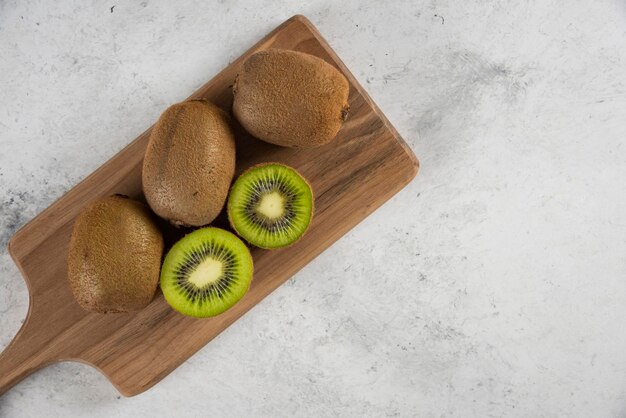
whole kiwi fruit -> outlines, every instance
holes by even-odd
[[[160,117],[152,130],[144,158],[142,175],[143,189],[147,202],[156,214],[177,226],[202,226],[212,222],[223,208],[235,170],[235,139],[228,115],[218,107],[205,100],[191,100],[170,106]]]
[[[71,290],[78,304],[87,311],[103,313],[137,311],[148,305],[153,298],[158,284],[163,250],[163,237],[146,205],[122,196],[117,195],[98,199],[86,207],[75,220],[69,246],[68,257],[68,278]]]
[[[336,136],[348,114],[348,102],[349,84],[345,77],[334,67],[320,58],[300,52],[276,49],[269,49],[252,54],[244,63],[236,78],[233,88],[234,99],[233,106],[234,114],[243,127],[252,135],[264,141],[281,146],[300,148],[308,148],[320,146],[328,143]]]

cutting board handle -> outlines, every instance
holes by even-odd
[[[0,355],[0,396],[12,387],[34,372],[54,361],[46,356],[46,351],[39,347],[30,345],[28,341],[33,341],[37,331],[32,326],[33,322],[27,319],[17,334],[8,346]]]
[[[0,395],[4,394],[9,389],[34,372],[58,360],[53,354],[54,350],[50,348],[50,342],[56,335],[50,326],[50,322],[45,320],[45,314],[44,309],[38,309],[33,300],[33,289],[30,282],[25,276],[30,298],[27,316],[21,328],[13,339],[0,355]]]

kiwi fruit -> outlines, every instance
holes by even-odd
[[[251,255],[247,247],[237,236],[225,230],[213,227],[205,227],[192,232],[174,244],[166,256],[161,271],[160,286],[167,302],[178,312],[193,317],[211,317],[226,311],[244,296],[250,285],[253,273],[253,263]]]
[[[143,189],[147,202],[156,214],[177,226],[203,226],[214,220],[223,208],[234,173],[235,165],[235,139],[228,115],[220,109],[206,100],[192,100],[173,105],[164,112],[152,129],[144,160],[142,173]]]
[[[244,62],[233,86],[234,101],[233,106],[234,114],[243,127],[252,135],[264,141],[281,146],[300,148],[310,148],[327,144],[336,136],[348,114],[348,102],[349,84],[345,77],[334,67],[320,58],[300,52],[276,49],[270,49],[254,53]]]
[[[230,223],[237,234],[253,245],[261,248],[272,249],[289,246],[301,238],[308,228],[312,218],[314,207],[313,193],[309,184],[295,169],[278,163],[266,163],[251,168],[242,174],[235,182],[230,192],[227,204],[227,212]]]
[[[74,223],[68,251],[68,279],[71,290],[78,304],[86,310],[100,313],[137,311],[148,305],[153,298],[158,284],[163,250],[163,237],[146,205],[122,196],[116,195],[96,200],[84,209],[78,216]]]

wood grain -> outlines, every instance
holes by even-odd
[[[191,96],[207,98],[226,110],[230,110],[232,102],[231,85],[243,60],[256,51],[272,47],[301,51],[321,57],[344,73],[350,82],[350,116],[336,139],[328,145],[310,150],[296,150],[278,147],[253,139],[237,126],[237,172],[262,161],[278,161],[295,167],[310,180],[316,196],[316,214],[306,236],[292,247],[274,251],[254,249],[255,275],[250,291],[234,308],[215,318],[196,319],[183,316],[170,309],[160,293],[146,309],[134,314],[116,314],[102,315],[86,313],[73,300],[66,280],[66,256],[73,220],[87,203],[98,197],[118,193],[141,199],[141,166],[150,128],[110,160],[17,232],[9,243],[9,251],[22,273],[29,289],[30,305],[26,321],[12,342],[0,356],[0,395],[34,371],[53,362],[68,360],[86,363],[100,370],[123,395],[132,396],[154,385],[269,294],[408,183],[417,174],[418,162],[414,155],[356,80],[309,21],[301,16],[294,16],[273,31]],[[163,224],[168,245],[187,231],[174,229]],[[225,224],[223,215],[216,224]]]

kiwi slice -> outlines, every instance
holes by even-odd
[[[278,163],[267,163],[253,167],[241,175],[235,182],[230,192],[227,205],[228,217],[233,228],[240,236],[253,245],[261,248],[272,249],[289,246],[299,239],[306,231],[310,223],[313,212],[313,195],[310,185],[295,169]]]
[[[208,317],[218,315],[231,307],[245,295],[251,283],[253,272],[253,261],[247,246],[236,236],[230,232],[215,227],[205,227],[197,230],[185,236],[172,247],[166,256],[161,271],[160,286],[167,302],[177,311],[183,314],[195,317]]]

